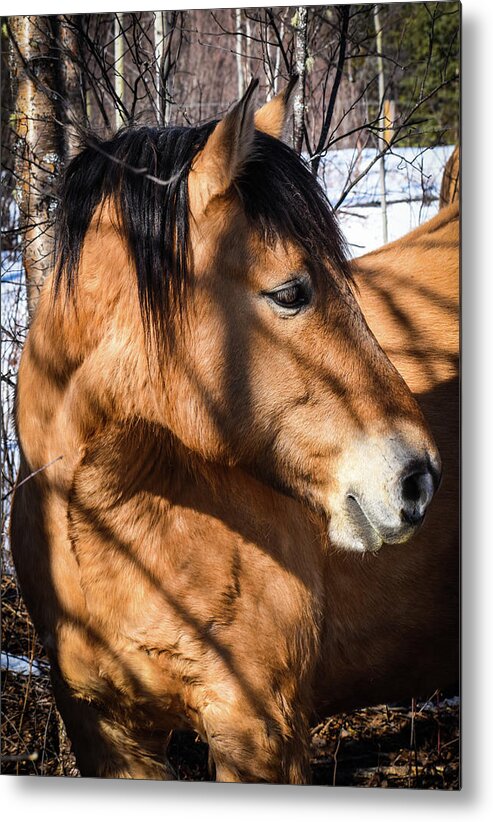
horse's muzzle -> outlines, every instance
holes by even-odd
[[[396,480],[394,491],[388,505],[372,505],[370,501],[354,492],[347,493],[347,511],[361,533],[362,542],[366,537],[373,551],[383,543],[394,544],[406,541],[414,534],[423,521],[427,509],[439,485],[442,470],[435,466],[428,468],[429,459],[425,464],[414,463],[405,470],[400,478]]]
[[[423,520],[441,480],[441,462],[436,448],[427,449],[418,457],[401,441],[390,437],[387,441],[373,442],[371,448],[350,454],[350,465],[342,469],[339,494],[331,499],[330,512],[329,537],[335,547],[358,551],[377,551],[383,543],[394,544],[405,542],[416,532]]]

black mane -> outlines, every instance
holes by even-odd
[[[56,262],[54,286],[56,296],[64,283],[69,294],[75,290],[78,265],[86,233],[97,206],[110,197],[115,202],[121,229],[135,267],[141,310],[146,330],[162,339],[170,312],[181,304],[188,280],[189,235],[188,175],[194,158],[204,145],[215,125],[216,121],[197,127],[129,127],[106,142],[93,137],[84,150],[69,164],[62,182],[56,225]],[[304,162],[287,145],[257,131],[252,155],[236,184],[246,214],[270,243],[276,236],[291,239],[301,246],[310,260],[321,265],[329,258],[333,269],[348,278],[349,272],[344,243],[327,198]]]

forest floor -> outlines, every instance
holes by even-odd
[[[459,743],[459,701],[454,699],[437,702],[437,694],[427,705],[417,701],[397,706],[380,705],[330,717],[312,729],[312,776],[314,785],[447,790],[458,790],[460,786]],[[207,747],[195,734],[175,732],[169,750],[169,757],[181,780],[207,780]]]

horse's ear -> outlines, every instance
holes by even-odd
[[[255,126],[258,130],[278,139],[282,139],[291,108],[292,93],[298,81],[298,75],[294,75],[284,90],[278,94],[257,111],[254,118]]]
[[[255,134],[254,113],[254,93],[258,85],[258,80],[254,79],[250,84],[244,96],[222,120],[215,127],[202,150],[197,156],[192,166],[190,180],[192,184],[190,192],[196,205],[203,211],[212,199],[225,193],[240,173],[251,152]]]

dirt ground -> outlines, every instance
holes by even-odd
[[[456,699],[443,701],[438,706],[438,695],[434,695],[433,701],[425,705],[421,702],[392,707],[381,705],[356,711],[350,714],[332,716],[312,729],[312,767],[313,781],[315,785],[457,790],[460,786],[459,753],[459,705]],[[175,733],[169,750],[170,758],[182,780],[207,780],[207,747],[193,734]]]
[[[331,716],[312,729],[312,763],[313,781],[316,785],[445,790],[457,790],[460,786],[460,717],[459,700],[452,694],[435,694],[414,699],[408,704],[370,707],[347,714]],[[79,776],[65,732],[52,698],[47,663],[22,602],[13,576],[4,573],[2,580],[2,652],[37,662],[30,676],[2,669],[2,773],[42,775]],[[194,733],[174,732],[168,754],[181,781],[208,781],[207,747]]]

